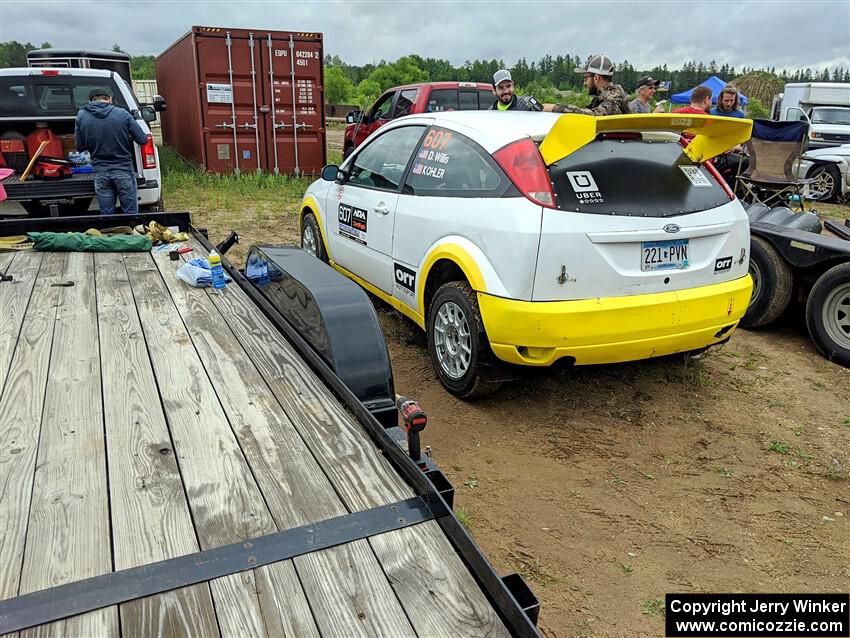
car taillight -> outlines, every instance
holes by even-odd
[[[152,169],[157,168],[155,148],[151,134],[147,136],[147,141],[141,150],[143,169]]]
[[[708,161],[703,164],[709,172],[723,189],[726,193],[730,200],[735,200],[736,198],[735,194],[726,181],[720,174],[711,161]]]
[[[41,74],[45,76],[57,76],[61,73],[57,70],[43,70],[42,69]]]
[[[548,208],[555,208],[554,197],[552,186],[545,165],[535,144],[529,137],[510,144],[500,149],[493,154],[494,158],[521,193],[531,201]]]

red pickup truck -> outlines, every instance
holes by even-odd
[[[387,122],[402,116],[421,113],[456,110],[485,110],[490,108],[496,99],[492,85],[484,83],[466,82],[432,82],[406,85],[387,89],[365,114],[361,111],[354,111],[347,116],[343,150],[346,157],[375,130]]]

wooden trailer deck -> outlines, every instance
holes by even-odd
[[[231,285],[222,293],[190,288],[174,276],[178,263],[155,249],[150,253],[0,253],[0,269],[15,278],[0,285],[0,600],[235,543],[250,547],[249,540],[410,499],[415,493],[369,439],[363,429],[239,286]],[[88,612],[23,631],[19,635],[114,636],[507,636],[506,626],[434,519],[277,562]]]

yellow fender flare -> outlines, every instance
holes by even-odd
[[[303,218],[306,211],[310,212],[316,217],[318,224],[321,237],[325,248],[325,252],[328,256],[329,260],[333,261],[329,251],[329,244],[326,237],[321,215],[319,212],[319,208],[318,203],[312,195],[309,195],[304,197],[301,203],[299,217],[299,235],[300,233],[300,223]]]
[[[421,316],[425,318],[425,305],[424,301],[425,285],[431,270],[437,262],[444,259],[450,261],[460,268],[467,280],[475,291],[487,293],[487,286],[481,270],[475,260],[465,248],[455,243],[448,242],[434,247],[426,256],[420,269],[420,285],[417,291],[417,307]]]

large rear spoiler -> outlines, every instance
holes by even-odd
[[[620,132],[665,131],[693,134],[694,138],[682,150],[693,162],[703,162],[721,154],[750,139],[753,125],[752,120],[696,114],[644,114],[595,117],[581,114],[566,113],[560,117],[540,145],[540,151],[546,166],[550,165],[566,157],[592,141],[601,133]]]

